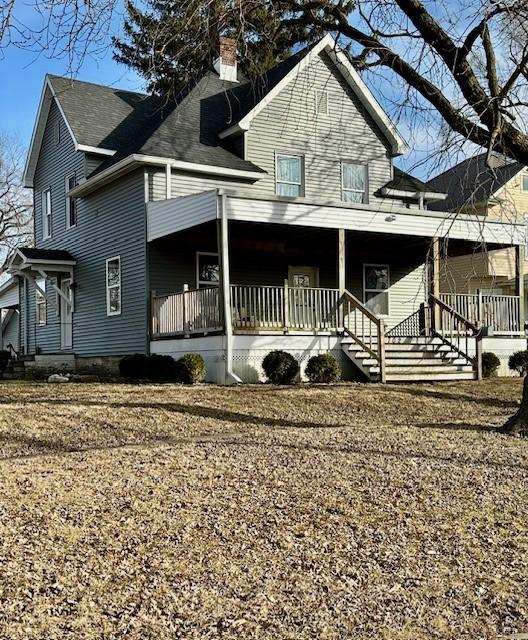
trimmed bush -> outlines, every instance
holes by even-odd
[[[494,377],[500,365],[500,361],[496,354],[492,352],[484,352],[482,355],[482,373],[484,378]]]
[[[122,358],[119,363],[119,371],[121,376],[126,379],[137,380],[145,379],[147,377],[146,372],[147,364],[147,355],[137,353]]]
[[[518,351],[513,354],[509,357],[508,364],[511,371],[517,372],[521,376],[527,375],[528,371],[528,351]]]
[[[315,383],[333,383],[338,382],[341,378],[341,368],[336,358],[330,354],[321,354],[311,357],[308,361],[305,372],[310,382]]]
[[[279,350],[269,352],[263,360],[262,366],[266,376],[271,383],[276,384],[292,384],[298,376],[299,370],[299,366],[295,358],[289,353]]]
[[[152,382],[173,382],[177,381],[177,368],[176,361],[169,355],[153,354],[146,358],[145,377]]]
[[[0,350],[0,375],[2,375],[5,371],[11,358],[11,355],[9,351],[5,350]]]
[[[204,359],[199,353],[188,353],[183,356],[177,361],[176,366],[177,371],[176,378],[179,382],[186,384],[194,384],[204,381],[207,371]]]

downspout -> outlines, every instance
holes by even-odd
[[[219,217],[218,249],[219,249],[221,265],[221,283],[222,305],[225,339],[225,351],[224,355],[225,363],[225,384],[238,384],[243,381],[233,372],[233,338],[232,319],[230,297],[229,243],[228,230],[228,221],[225,203],[225,195],[219,189],[218,193],[217,210]]]

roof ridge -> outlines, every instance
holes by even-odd
[[[98,83],[94,82],[66,76],[62,76],[57,74],[47,73],[46,76],[51,79],[56,79],[68,81],[70,84],[76,83],[100,87],[114,91],[119,91],[145,97],[151,97],[151,94],[143,92],[130,90],[115,86],[116,87],[106,84]]]

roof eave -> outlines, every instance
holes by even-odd
[[[416,190],[406,190],[384,187],[379,190],[383,196],[388,197],[417,198],[423,197],[424,200],[433,201],[442,201],[447,199],[447,194],[443,193],[432,192]]]

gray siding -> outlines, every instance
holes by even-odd
[[[85,165],[84,153],[76,152],[64,126],[60,145],[56,145],[53,137],[54,123],[61,115],[53,102],[35,175],[35,214],[36,246],[40,248],[68,250],[78,262],[75,268],[75,311],[73,315],[73,352],[79,356],[119,355],[136,351],[144,351],[147,347],[147,312],[148,304],[146,262],[146,228],[144,175],[142,170],[138,170],[85,198],[78,201],[78,225],[71,229],[66,229],[65,177],[75,170],[79,178],[84,177]],[[34,286],[29,287],[29,352],[50,353],[60,351],[60,317],[55,306],[48,303],[47,326],[35,326],[35,305]],[[122,315],[108,317],[106,313],[106,294],[105,271],[107,258],[121,256],[122,282]],[[42,191],[50,187],[52,192],[52,238],[42,239],[42,215],[40,197]]]
[[[11,344],[15,350],[19,351],[19,312],[15,309],[6,324],[4,325],[2,333],[2,348],[5,349]]]

